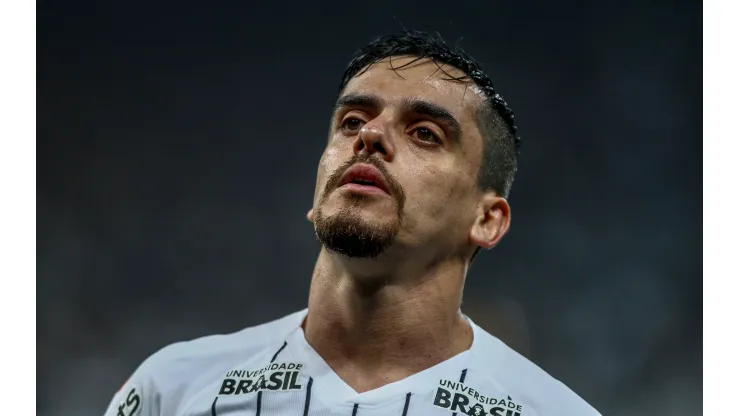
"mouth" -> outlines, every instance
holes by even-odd
[[[385,194],[390,196],[391,193],[387,183],[381,172],[373,165],[362,163],[357,163],[348,169],[344,174],[341,179],[339,187],[346,190],[364,193]]]

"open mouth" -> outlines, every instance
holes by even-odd
[[[349,168],[342,177],[341,183],[341,187],[348,190],[368,193],[381,193],[391,195],[390,191],[386,181],[383,175],[375,166],[362,163],[358,163]]]
[[[357,178],[359,179],[354,179],[350,182],[349,183],[364,185],[371,186],[376,186],[374,181],[373,180],[365,179],[361,179]]]

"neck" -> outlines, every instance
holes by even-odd
[[[309,300],[308,315],[304,324],[306,339],[342,379],[359,392],[373,389],[404,378],[431,367],[468,349],[472,342],[472,329],[459,311],[466,265],[453,261],[443,262],[413,274],[407,267],[402,277],[391,273],[370,277],[365,273],[352,273],[347,261],[322,250],[313,275]]]

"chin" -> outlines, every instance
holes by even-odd
[[[351,209],[325,210],[321,208],[316,212],[314,221],[316,236],[325,248],[331,252],[343,255],[352,258],[375,258],[384,252],[394,242],[400,227],[400,220],[393,212],[382,215],[375,213],[365,213],[360,210]]]

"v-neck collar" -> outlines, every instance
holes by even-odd
[[[306,340],[302,325],[308,310],[304,310],[295,329],[289,333],[286,339],[288,349],[298,360],[304,363],[304,372],[314,380],[313,388],[315,394],[319,396],[322,401],[339,405],[350,405],[359,404],[369,406],[377,406],[404,398],[408,392],[417,391],[427,385],[432,389],[439,379],[448,378],[457,379],[463,370],[468,368],[474,350],[480,342],[481,335],[477,326],[466,316],[473,331],[473,341],[470,348],[438,364],[400,380],[363,393],[358,393],[335,373],[334,371]]]

